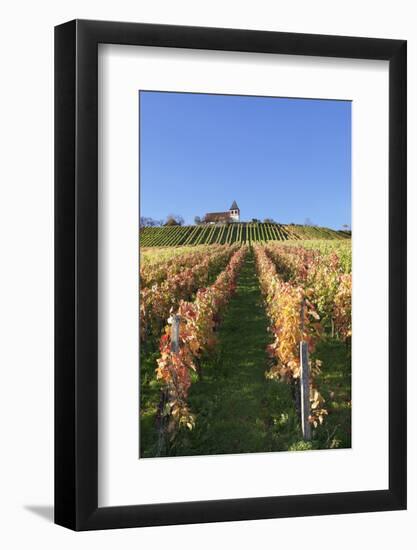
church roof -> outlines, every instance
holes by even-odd
[[[234,200],[229,210],[238,210],[239,208],[235,200]]]
[[[216,212],[212,213],[207,213],[204,217],[205,222],[212,221],[217,221],[226,220],[230,219],[230,212]]]

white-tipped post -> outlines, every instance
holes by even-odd
[[[175,353],[178,353],[179,349],[179,334],[180,316],[176,314],[171,316],[171,322],[172,323],[171,330],[171,351]]]

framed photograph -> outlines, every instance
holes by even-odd
[[[406,509],[406,41],[396,40],[76,20],[55,28],[55,522],[75,530],[86,530]]]

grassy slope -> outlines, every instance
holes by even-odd
[[[329,339],[320,344],[315,355],[324,361],[323,372],[317,379],[318,386],[325,399],[329,414],[324,426],[314,431],[312,444],[306,444],[302,440],[290,386],[283,383],[266,380],[265,373],[269,365],[265,350],[269,340],[268,325],[255,272],[253,256],[249,254],[241,273],[236,293],[232,299],[219,330],[219,342],[216,354],[203,364],[203,380],[194,384],[190,391],[189,401],[191,408],[197,415],[197,423],[194,431],[182,430],[171,449],[171,455],[207,455],[211,454],[297,450],[313,448],[350,447],[350,361],[345,347],[342,343]],[[142,357],[142,406],[141,429],[142,456],[153,456],[156,442],[155,413],[158,396],[158,385],[154,380],[155,357],[148,356],[147,360]]]

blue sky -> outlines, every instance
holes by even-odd
[[[243,221],[270,218],[283,223],[304,223],[308,217],[315,224],[335,228],[351,223],[351,103],[347,101],[318,100],[153,92],[140,92],[140,149],[141,215],[161,220],[170,214],[182,215],[187,223],[193,223],[195,215],[203,216],[207,212],[228,210],[233,200],[237,201]]]

